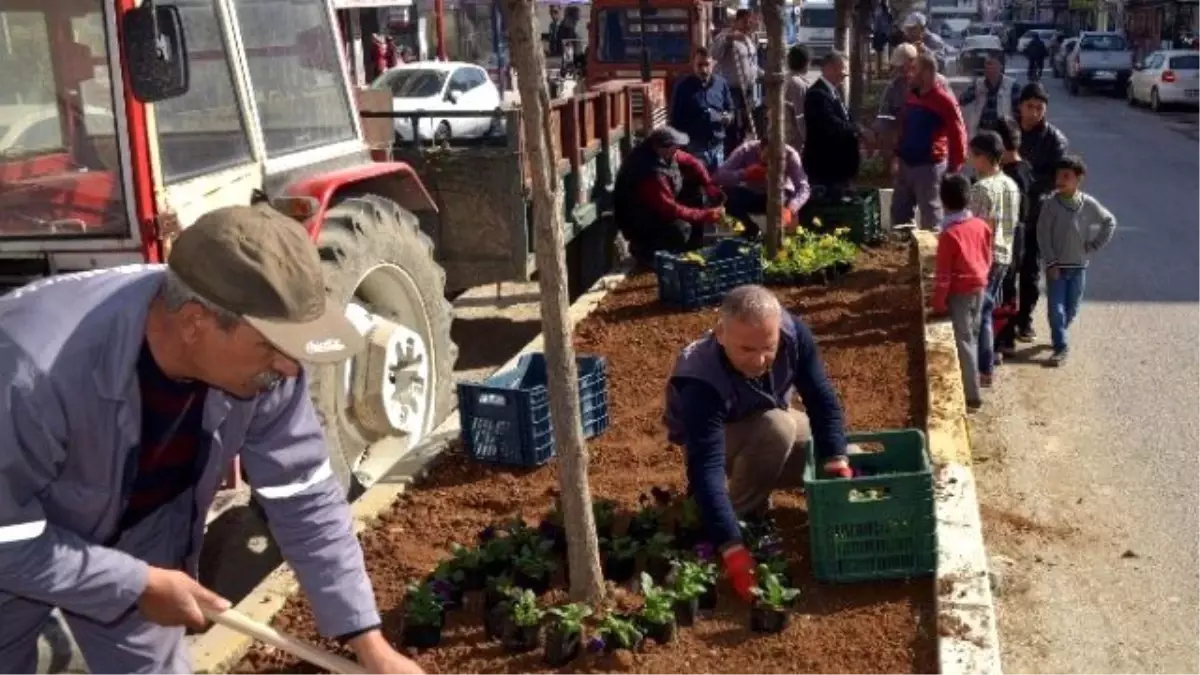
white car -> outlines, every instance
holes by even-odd
[[[1168,50],[1150,53],[1140,64],[1136,64],[1127,90],[1127,99],[1131,105],[1146,103],[1156,112],[1169,105],[1185,104],[1194,106],[1200,103],[1200,53],[1194,50]]]
[[[371,86],[375,89],[390,90],[393,95],[393,112],[420,113],[416,118],[417,136],[420,140],[448,141],[452,139],[475,138],[503,134],[503,117],[496,113],[502,101],[499,91],[484,69],[476,64],[460,62],[423,61],[403,64],[382,73]],[[413,117],[397,117],[393,122],[396,133],[401,141],[414,141]],[[444,116],[437,114],[449,111],[491,113],[478,116]]]

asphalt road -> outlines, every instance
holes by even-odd
[[[1071,331],[1072,359],[1060,370],[1041,367],[1050,350],[1043,302],[1037,309],[1039,341],[997,371],[997,383],[972,427],[986,539],[995,569],[1004,667],[1007,672],[1198,672],[1198,604],[1198,370],[1198,191],[1200,187],[1195,110],[1163,117],[1102,95],[1068,96],[1060,80],[1046,79],[1051,94],[1050,119],[1069,137],[1070,151],[1084,156],[1089,171],[1084,188],[1112,210],[1119,222],[1114,242],[1099,254],[1089,270],[1081,313]]]

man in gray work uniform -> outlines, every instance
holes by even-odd
[[[0,672],[33,672],[36,667],[36,637],[54,607],[61,609],[92,673],[190,673],[184,628],[204,626],[203,610],[220,611],[229,604],[194,581],[207,513],[225,469],[238,452],[278,543],[309,598],[321,634],[346,641],[369,672],[422,672],[386,642],[346,499],[331,470],[321,428],[308,396],[308,380],[301,364],[342,361],[362,347],[362,339],[337,306],[326,300],[319,255],[300,224],[263,205],[225,208],[206,214],[177,238],[168,266],[140,265],[63,276],[39,282],[0,298],[0,629]]]

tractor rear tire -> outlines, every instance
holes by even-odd
[[[424,352],[432,361],[423,393],[425,421],[418,438],[407,438],[409,450],[430,434],[450,411],[454,398],[453,369],[458,350],[451,337],[452,309],[444,294],[445,273],[433,258],[433,243],[420,231],[418,218],[390,200],[377,195],[363,194],[346,198],[329,209],[317,242],[324,270],[327,292],[340,304],[358,303],[374,313],[425,336]],[[310,394],[326,435],[333,472],[353,500],[364,488],[354,473],[370,445],[384,437],[356,422],[348,389],[351,361],[312,369],[310,380]],[[366,283],[377,273],[384,274],[390,285]],[[396,304],[403,301],[409,309],[401,312]]]

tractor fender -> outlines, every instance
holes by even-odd
[[[314,200],[315,204],[303,224],[315,241],[328,211],[341,197],[352,195],[375,194],[390,199],[408,212],[437,211],[437,206],[414,169],[406,162],[374,162],[320,173],[290,183],[283,191],[285,197],[299,197]]]

